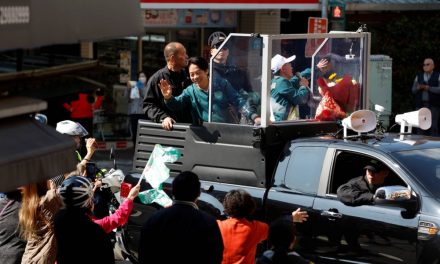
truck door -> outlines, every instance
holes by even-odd
[[[326,154],[327,147],[317,146],[297,146],[293,145],[286,150],[278,165],[274,178],[273,185],[269,190],[266,202],[266,209],[268,221],[271,221],[281,216],[292,214],[290,213],[298,208],[308,211],[309,219],[307,222],[297,224],[296,227],[299,235],[297,252],[307,258],[314,259],[308,253],[313,252],[314,243],[313,238],[314,229],[317,225],[316,220],[318,220],[317,213],[313,208],[313,204],[317,193],[324,159]]]
[[[351,263],[355,262],[370,263],[416,263],[416,253],[418,214],[413,214],[409,216],[402,214],[404,209],[385,205],[371,204],[356,206],[345,205],[337,199],[336,191],[339,186],[352,178],[365,175],[364,167],[371,158],[379,158],[358,153],[343,151],[335,151],[335,157],[329,180],[324,192],[318,194],[313,206],[313,210],[318,218],[315,227],[315,248],[313,253],[318,255],[325,262]],[[407,186],[405,182],[390,168],[388,178],[393,179],[394,185],[400,185]],[[382,161],[386,164],[382,156]]]

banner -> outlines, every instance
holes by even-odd
[[[320,10],[320,0],[277,0],[273,1],[267,0],[194,0],[190,1],[184,0],[165,0],[161,1],[155,0],[140,0],[142,9],[190,9],[194,8],[201,9],[208,9],[239,10],[274,9],[288,9],[309,10],[313,10],[317,11]]]
[[[152,9],[144,10],[144,27],[175,27],[200,28],[207,27],[211,28],[220,27],[224,28],[227,27],[235,27],[237,23],[237,12],[230,10],[218,10],[196,9],[183,9],[178,10],[174,9],[162,10]]]

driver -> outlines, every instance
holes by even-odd
[[[364,167],[365,171],[365,175],[352,179],[346,183],[340,186],[337,191],[337,196],[340,201],[347,205],[352,205],[354,206],[373,203],[375,193],[378,188],[385,185],[385,180],[389,173],[389,169],[385,166],[379,161],[375,160],[370,160],[369,164]]]

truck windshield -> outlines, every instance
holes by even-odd
[[[395,152],[394,155],[411,172],[424,186],[435,197],[440,197],[440,149],[436,148],[434,149],[420,149],[407,151]]]
[[[238,34],[231,34],[219,44],[212,47],[211,52],[212,56],[210,77],[210,122],[214,122],[245,125],[256,125],[261,120],[263,126],[275,122],[310,119],[324,121],[333,121],[342,119],[355,111],[365,107],[365,99],[366,67],[369,53],[368,34],[345,32],[343,33],[317,34],[286,34],[280,35]]]

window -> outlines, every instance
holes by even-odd
[[[339,151],[336,156],[334,168],[332,175],[332,179],[330,184],[328,193],[332,194],[336,194],[338,187],[352,179],[361,176],[365,175],[365,171],[364,167],[373,159],[378,160],[380,159],[374,157],[363,155],[356,153],[345,151]],[[384,184],[388,186],[395,185],[408,186],[401,178],[396,175],[393,170],[389,169],[389,173]]]
[[[323,162],[327,148],[325,147],[320,147],[313,146],[309,147],[296,147],[292,152],[285,175],[279,179],[275,179],[275,185],[282,186],[292,190],[304,193],[315,194],[317,193]]]

